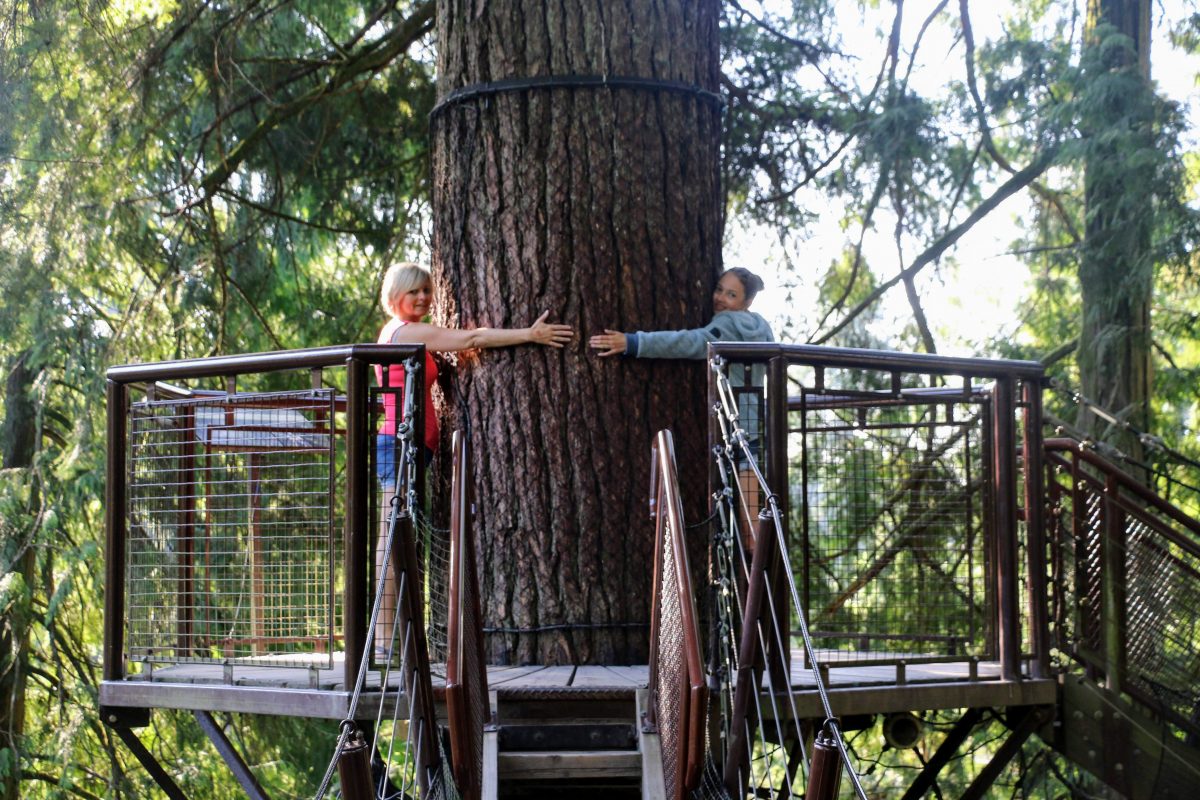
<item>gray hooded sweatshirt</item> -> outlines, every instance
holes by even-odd
[[[708,325],[697,329],[628,333],[626,337],[626,356],[645,358],[701,359],[706,358],[708,342],[718,341],[757,342],[774,342],[773,334],[765,319],[755,312],[747,311],[723,311],[716,314]]]
[[[716,341],[765,342],[774,341],[773,333],[765,319],[754,311],[723,311],[716,314],[708,325],[697,329],[626,333],[626,356],[645,358],[701,359],[707,356],[707,343]],[[740,424],[755,444],[761,436],[764,416],[762,387],[764,383],[765,370],[762,364],[754,364],[748,368],[730,365],[728,374],[738,402]]]

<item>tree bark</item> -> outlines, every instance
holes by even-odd
[[[645,663],[653,531],[647,513],[650,443],[655,430],[671,426],[681,440],[681,479],[692,501],[689,517],[695,519],[704,501],[705,365],[701,363],[599,358],[586,352],[586,336],[608,328],[626,331],[698,327],[709,318],[711,288],[719,269],[723,219],[719,179],[720,112],[708,96],[680,88],[542,87],[481,94],[433,114],[433,261],[439,321],[454,326],[526,326],[543,311],[577,329],[577,340],[563,350],[525,346],[460,358],[450,398],[472,444],[483,597],[491,660],[501,663]],[[459,88],[510,79],[600,76],[665,80],[715,93],[719,84],[718,5],[714,0],[654,0],[632,4],[567,2],[438,0],[439,98]]]
[[[0,578],[0,600],[4,601],[0,618],[0,738],[0,750],[8,749],[13,757],[0,782],[0,800],[16,800],[20,795],[21,766],[20,762],[24,736],[25,702],[29,655],[29,593],[33,583],[36,568],[35,551],[28,539],[28,532],[22,524],[16,534],[0,541],[0,562],[6,571]],[[36,409],[30,393],[35,373],[27,367],[28,352],[14,359],[8,373],[5,389],[5,415],[0,431],[0,466],[5,470],[30,471],[36,450]],[[38,501],[37,483],[31,474],[27,479],[29,486],[28,507],[36,508]]]
[[[1107,25],[1132,41],[1132,49],[1104,48],[1100,67],[1091,80],[1123,79],[1118,89],[1094,93],[1099,101],[1088,111],[1095,115],[1094,129],[1086,132],[1094,143],[1087,159],[1085,183],[1086,216],[1084,246],[1079,271],[1082,293],[1082,325],[1078,360],[1083,394],[1104,408],[1119,415],[1137,430],[1150,430],[1151,356],[1150,310],[1154,269],[1151,247],[1154,202],[1152,185],[1145,175],[1145,160],[1137,157],[1138,152],[1153,150],[1153,90],[1150,84],[1150,0],[1089,0],[1088,47],[1098,48],[1103,34],[1097,26]],[[1083,407],[1078,423],[1081,429],[1110,442],[1137,461],[1143,461],[1143,446],[1131,432],[1110,426]]]

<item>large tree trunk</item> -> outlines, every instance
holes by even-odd
[[[1150,0],[1092,0],[1089,4],[1089,47],[1099,47],[1103,32],[1098,25],[1108,25],[1133,42],[1133,50],[1106,48],[1104,69],[1096,72],[1091,80],[1109,82],[1107,90],[1092,92],[1097,101],[1092,108],[1094,130],[1086,131],[1097,144],[1093,145],[1086,168],[1086,214],[1085,239],[1080,269],[1083,317],[1079,361],[1083,394],[1143,432],[1150,426],[1151,356],[1150,313],[1153,279],[1151,244],[1153,190],[1140,152],[1154,148],[1153,90],[1150,84]],[[1096,417],[1084,407],[1080,417],[1081,428],[1112,443],[1136,460],[1142,461],[1143,449],[1137,437]]]
[[[8,749],[13,757],[0,780],[0,800],[17,800],[20,794],[21,755],[23,748],[26,690],[29,658],[30,590],[33,585],[36,552],[28,538],[29,532],[24,523],[33,517],[31,513],[12,515],[17,522],[16,530],[0,540],[0,562],[6,571],[0,578],[0,604],[3,612],[0,616],[0,750]],[[5,388],[5,415],[0,430],[0,468],[11,472],[6,479],[16,484],[15,472],[21,471],[28,486],[27,511],[37,507],[39,500],[36,479],[31,470],[37,444],[36,408],[30,395],[34,374],[27,366],[28,352],[11,361]]]
[[[482,93],[433,114],[434,269],[439,320],[460,326],[526,326],[543,311],[577,328],[578,340],[562,352],[533,346],[488,352],[459,361],[451,403],[470,430],[490,658],[500,663],[645,663],[653,534],[647,511],[650,442],[656,429],[672,426],[688,448],[679,454],[695,517],[704,497],[704,364],[600,359],[586,352],[586,336],[606,328],[625,330],[696,327],[706,320],[720,259],[722,216],[718,162],[720,115],[709,94],[675,88],[542,87]],[[439,97],[472,85],[513,79],[588,76],[652,78],[716,92],[718,77],[718,4],[713,0],[652,0],[632,4],[511,0],[488,2],[438,1]]]

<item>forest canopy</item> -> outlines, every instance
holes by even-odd
[[[375,302],[382,273],[393,260],[428,260],[431,236],[429,116],[436,99],[434,3],[339,0],[96,0],[7,0],[0,21],[0,361],[4,366],[0,499],[0,776],[6,797],[147,797],[149,781],[96,716],[103,583],[104,371],[115,364],[370,341],[381,320]],[[1200,255],[1200,111],[1153,82],[1160,70],[1193,69],[1200,51],[1200,9],[1193,0],[1153,5],[1147,29],[1130,28],[1108,0],[1016,0],[1011,3],[796,0],[786,3],[729,0],[722,5],[722,170],[728,264],[744,263],[744,230],[773,241],[767,252],[786,308],[785,341],[932,352],[965,346],[939,322],[940,283],[987,269],[971,239],[985,229],[1013,232],[1005,254],[1030,277],[1013,322],[971,346],[976,354],[1042,360],[1056,380],[1047,409],[1063,428],[1098,439],[1162,490],[1187,498],[1200,486]],[[281,796],[303,796],[321,775],[329,729],[316,723],[240,721],[237,735],[261,759],[263,784]],[[157,749],[182,768],[192,797],[237,797],[214,755],[196,757],[202,736],[188,717],[169,718],[151,733]],[[836,256],[816,261],[810,242],[836,241]],[[1119,354],[1129,370],[1104,370]]]

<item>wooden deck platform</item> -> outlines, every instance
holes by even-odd
[[[181,664],[163,667],[119,681],[102,682],[100,704],[106,706],[228,711],[339,719],[346,715],[351,695],[345,686],[342,654],[335,654],[329,667]],[[831,666],[827,672],[827,684],[834,713],[843,715],[944,708],[1054,704],[1056,693],[1054,680],[1002,681],[998,663],[957,661],[906,665],[900,669],[894,664]],[[488,666],[488,685],[500,701],[630,700],[648,681],[648,666],[530,666]],[[794,651],[791,670],[793,699],[800,717],[824,716],[812,671],[804,667],[798,651]],[[359,708],[373,715],[381,700],[382,671],[369,672]],[[434,693],[444,688],[444,667],[433,665]],[[388,675],[389,689],[398,685],[399,675]]]

